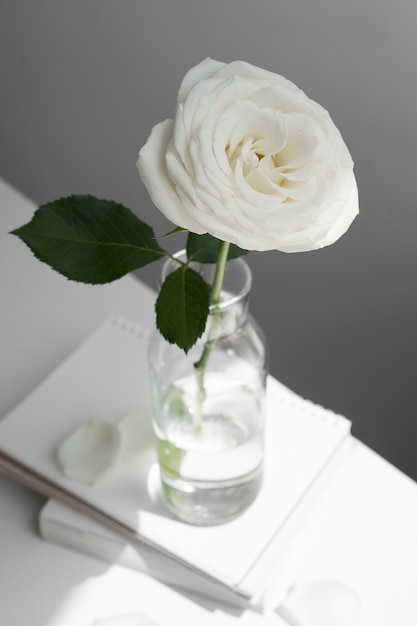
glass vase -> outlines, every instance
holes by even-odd
[[[263,333],[249,314],[248,305],[252,279],[251,272],[245,260],[238,258],[227,262],[220,304],[211,308],[204,335],[188,353],[165,341],[158,331],[154,331],[149,344],[149,356],[153,409],[153,422],[163,494],[170,509],[180,518],[193,524],[205,525],[222,523],[237,516],[254,502],[262,482],[264,447],[264,419],[267,365],[267,351]],[[192,263],[191,267],[200,273],[208,283],[212,284],[215,268],[213,264]],[[161,274],[161,285],[169,272],[178,268],[178,263],[170,259],[164,263]],[[206,357],[203,371],[198,373],[195,366],[205,352]],[[185,251],[180,251],[176,256],[185,260]]]

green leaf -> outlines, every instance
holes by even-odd
[[[196,262],[207,263],[215,263],[217,260],[220,244],[220,240],[214,237],[209,234],[197,235],[193,233],[189,233],[186,246],[188,259]],[[246,254],[248,252],[242,249],[235,244],[231,244],[229,248],[228,259],[232,259]]]
[[[163,238],[172,236],[172,235],[184,232],[186,232],[186,229],[181,227],[177,227],[162,236],[164,237]]]
[[[209,311],[209,286],[198,273],[186,266],[183,266],[168,275],[162,286],[156,302],[156,324],[164,338],[169,342],[175,344],[186,352],[193,346],[204,331]]]
[[[38,259],[48,264],[55,270],[70,279],[84,283],[99,284],[110,282],[165,255],[156,240],[152,228],[143,222],[131,211],[122,205],[115,202],[98,199],[89,195],[84,196],[69,196],[44,205],[37,210],[29,223],[11,232],[26,243]]]
[[[179,477],[180,466],[184,456],[184,451],[179,448],[168,441],[157,438],[156,441],[156,446],[159,465],[165,474],[170,478],[175,479]]]

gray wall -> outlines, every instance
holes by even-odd
[[[249,258],[256,279],[251,309],[270,339],[272,373],[297,392],[352,419],[355,435],[417,479],[417,461],[415,453],[416,411],[415,373],[417,302],[416,273],[417,260],[415,195],[417,163],[417,80],[416,0],[256,0],[151,0],[70,0],[2,0],[0,10],[0,175],[39,203],[70,193],[88,193],[125,202],[162,234],[169,226],[152,205],[135,170],[136,155],[154,123],[173,115],[178,84],[187,69],[207,56],[224,61],[243,59],[287,76],[330,111],[354,157],[362,212],[347,234],[333,246],[321,251],[295,255],[278,253],[252,254]],[[141,273],[145,281],[153,283],[156,271],[152,268]]]

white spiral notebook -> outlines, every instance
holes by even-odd
[[[56,462],[55,454],[58,444],[78,425],[91,418],[117,421],[139,407],[149,406],[150,398],[146,358],[147,331],[124,319],[113,317],[106,321],[88,338],[40,385],[0,423],[0,468],[24,483],[53,498],[42,511],[40,528],[45,537],[90,553],[146,571],[158,578],[197,590],[246,602],[260,593],[267,577],[267,548],[350,432],[350,422],[345,418],[301,398],[271,377],[268,381],[268,401],[266,428],[266,457],[264,483],[256,502],[238,518],[225,524],[211,527],[195,527],[177,520],[166,508],[161,498],[151,429],[148,416],[142,421],[143,437],[141,452],[116,475],[94,486],[88,486],[71,480],[63,475]]]

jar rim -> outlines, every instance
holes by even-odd
[[[222,288],[222,295],[227,294],[226,298],[222,299],[220,303],[216,305],[210,305],[210,313],[214,310],[224,310],[235,305],[247,297],[252,287],[252,272],[247,262],[241,256],[233,259],[228,260],[226,268],[224,284],[226,283],[228,272],[230,278],[230,270],[237,267],[241,274],[242,287],[237,290],[237,293],[232,293]],[[160,288],[166,277],[171,272],[170,265],[176,269],[175,260],[186,256],[186,249],[182,249],[174,253],[170,258],[166,259],[162,267],[158,280],[158,287]],[[213,268],[213,276],[216,263],[203,263],[190,261],[190,266],[194,269],[199,266],[204,269]]]

